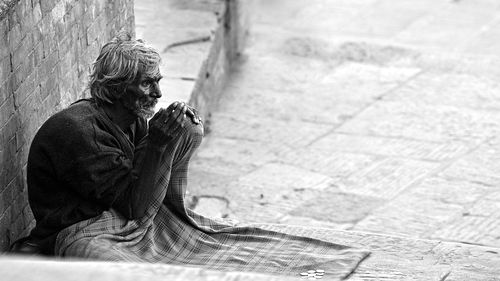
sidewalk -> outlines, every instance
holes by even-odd
[[[217,112],[213,114],[210,130],[191,167],[190,188],[194,210],[207,215],[239,220],[243,222],[278,223],[311,227],[311,235],[320,235],[318,227],[335,229],[322,234],[350,245],[369,248],[375,253],[359,267],[352,280],[390,279],[397,280],[500,280],[500,156],[500,83],[500,39],[500,4],[495,1],[395,1],[383,0],[361,1],[263,1],[256,1],[250,41],[240,66],[235,69]]]
[[[258,0],[255,6],[251,40],[238,68],[233,73],[217,112],[213,113],[210,131],[192,164],[189,184],[192,205],[197,211],[212,216],[261,223],[264,228],[313,237],[372,251],[371,256],[363,261],[349,280],[500,280],[500,180],[498,164],[500,144],[497,137],[500,126],[498,79],[500,72],[499,44],[500,5],[493,0],[416,1],[368,0],[313,1]],[[217,1],[171,1],[161,6],[158,0],[136,1],[137,38],[143,38],[163,53],[162,108],[174,100],[188,100],[210,45],[208,41],[163,51],[171,43],[208,36],[218,24],[214,11],[184,6],[199,2],[217,8]],[[287,280],[291,278],[240,272],[218,272],[199,268],[159,264],[110,263],[52,259],[26,259],[3,255],[1,263],[6,280],[52,280],[56,277],[77,280],[248,280]]]

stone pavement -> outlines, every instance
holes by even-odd
[[[191,206],[202,214],[245,222],[272,223],[328,228],[324,234],[339,242],[370,249],[374,252],[350,279],[357,280],[500,280],[500,94],[500,38],[500,2],[493,0],[427,0],[417,1],[365,0],[313,1],[255,0],[249,44],[225,91],[217,112],[213,112],[210,130],[190,168],[190,186]],[[322,231],[316,228],[311,235]]]
[[[218,110],[213,113],[210,130],[192,164],[189,186],[192,207],[209,216],[259,223],[265,228],[310,236],[372,251],[372,255],[363,262],[349,280],[500,280],[500,174],[497,166],[500,144],[498,138],[500,97],[499,91],[500,58],[496,52],[499,48],[500,4],[495,0],[398,0],[312,0],[308,1],[260,0],[255,2],[250,41],[239,66],[235,69]],[[175,5],[160,5],[160,0],[136,0],[137,37],[145,39],[161,51],[164,61],[162,87],[164,95],[160,106],[165,106],[174,100],[188,100],[198,71],[211,43],[203,41],[164,51],[171,43],[210,36],[217,23],[213,10],[185,8],[191,1],[168,0]],[[56,279],[87,280],[287,280],[291,278],[237,272],[216,272],[198,268],[155,264],[109,263],[51,260],[30,260],[0,257],[1,280],[52,280]],[[200,3],[217,3],[210,0],[204,0]]]

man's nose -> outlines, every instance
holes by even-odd
[[[157,82],[153,82],[152,84],[152,88],[150,92],[150,96],[154,98],[160,98],[162,96],[160,88],[158,83]]]

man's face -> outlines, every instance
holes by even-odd
[[[125,108],[129,109],[131,113],[138,117],[147,118],[145,119],[152,117],[154,113],[154,109],[157,102],[157,99],[161,97],[161,92],[159,86],[159,82],[162,77],[159,72],[159,67],[152,71],[147,74],[142,74],[137,81],[127,87],[125,95],[120,99]]]

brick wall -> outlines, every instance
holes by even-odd
[[[123,28],[133,33],[134,27],[133,0],[0,0],[0,251],[6,250],[14,240],[27,234],[34,225],[33,217],[27,201],[26,166],[29,145],[36,131],[49,116],[79,98],[83,97],[90,65],[97,55],[101,45],[108,40],[119,30]]]

